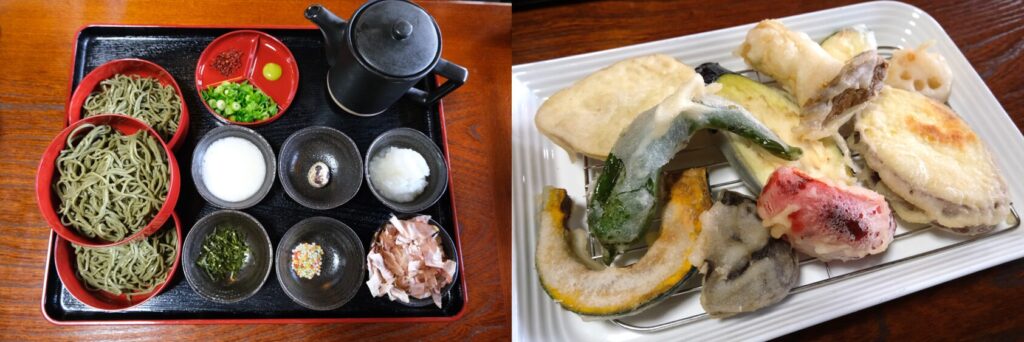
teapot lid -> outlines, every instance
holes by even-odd
[[[420,7],[410,2],[397,0],[384,0],[365,5],[353,15],[349,32],[355,57],[375,71],[390,77],[403,78],[412,77],[425,72],[435,65],[440,56],[441,44],[440,32],[434,19]]]

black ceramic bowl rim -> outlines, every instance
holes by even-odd
[[[441,225],[432,218],[429,218],[428,223],[434,226],[438,229],[441,240],[441,246],[447,258],[455,262],[457,266],[455,272],[452,277],[453,280],[443,288],[441,292],[442,298],[442,304],[444,296],[448,296],[451,290],[457,282],[459,274],[459,256],[453,239]],[[409,296],[410,303],[403,302],[400,300],[389,300],[386,295],[380,298],[386,301],[400,304],[404,306],[413,307],[423,307],[435,304],[431,298],[420,299]],[[371,248],[378,238],[379,233],[390,223],[390,216],[385,222],[381,224],[375,232],[371,240]],[[395,216],[402,220],[408,220],[423,214],[400,214]]]
[[[191,167],[191,171],[194,184],[201,197],[215,206],[226,209],[243,209],[251,207],[259,203],[269,192],[273,184],[276,174],[276,160],[273,149],[264,138],[252,129],[233,125],[224,125],[207,132],[197,144],[193,152]],[[266,167],[266,172],[263,183],[257,192],[252,196],[244,200],[236,202],[228,202],[214,196],[206,187],[203,181],[202,168],[202,160],[208,148],[214,142],[225,137],[236,137],[244,139],[254,144],[263,156]]]
[[[366,253],[361,240],[352,228],[340,221],[329,217],[321,216],[305,218],[291,227],[279,241],[273,263],[278,264],[276,268],[276,275],[280,286],[288,297],[303,307],[320,311],[332,310],[343,306],[352,300],[363,286],[366,272]],[[346,235],[358,249],[354,255],[359,256],[356,264],[359,270],[355,270],[358,279],[350,289],[342,289],[346,292],[333,303],[314,303],[293,293],[293,289],[286,285],[284,277],[292,272],[290,263],[291,257],[291,248],[285,244],[293,245],[300,241],[290,241],[298,232],[299,228],[313,224],[318,221],[325,224],[317,227],[323,229],[337,229],[341,234]],[[280,263],[285,263],[283,267]]]
[[[282,145],[280,151],[280,158],[277,165],[281,183],[287,195],[300,204],[308,208],[322,210],[333,209],[346,203],[355,197],[362,185],[363,175],[363,162],[357,145],[348,135],[336,129],[325,126],[311,126],[299,130],[291,134]],[[347,184],[341,187],[340,196],[324,202],[315,201],[301,194],[291,180],[289,176],[288,164],[292,158],[288,155],[291,149],[300,154],[304,152],[299,148],[302,146],[293,146],[301,135],[313,135],[329,137],[354,152],[356,158],[347,162],[355,164],[355,171],[361,174],[353,179],[341,179]],[[331,175],[331,182],[335,182],[343,174],[339,172]]]
[[[402,127],[390,130],[380,135],[372,142],[365,155],[364,174],[372,194],[382,203],[393,211],[401,213],[413,213],[422,211],[434,205],[443,195],[447,189],[448,183],[448,170],[447,163],[439,148],[428,136],[417,130],[409,128]],[[404,137],[414,141],[416,145],[405,145],[397,147],[413,149],[423,157],[431,169],[431,173],[428,177],[428,183],[423,192],[409,202],[397,202],[384,197],[375,187],[371,179],[370,164],[371,160],[384,148],[397,145],[384,145],[386,139],[397,136]],[[429,181],[431,179],[436,179],[437,183]]]
[[[203,298],[214,302],[227,304],[242,301],[254,295],[262,288],[269,276],[273,261],[273,247],[266,231],[260,222],[250,215],[240,211],[232,210],[220,210],[203,217],[197,221],[189,231],[182,248],[182,262],[186,280],[190,287]],[[248,233],[258,232],[258,234],[247,234],[247,238],[252,238],[259,241],[260,246],[256,246],[265,250],[267,257],[264,265],[254,265],[253,269],[263,274],[256,277],[261,281],[253,288],[247,289],[243,288],[232,296],[219,297],[208,290],[209,284],[204,276],[200,275],[203,271],[195,264],[194,256],[189,251],[190,246],[202,243],[215,227],[211,224],[218,220],[231,220],[231,218],[250,223],[239,228]],[[250,246],[251,250],[255,246]]]

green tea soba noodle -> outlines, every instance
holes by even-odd
[[[120,246],[95,248],[84,247],[72,244],[76,257],[76,273],[85,285],[86,289],[93,291],[100,290],[118,295],[125,294],[129,296],[149,293],[165,281],[166,277],[176,258],[177,234],[172,223],[155,234]]]
[[[100,82],[101,91],[92,93],[87,97],[83,106],[84,117],[111,113],[128,115],[140,119],[155,129],[165,141],[169,141],[177,130],[181,114],[181,100],[172,86],[162,85],[154,78],[123,75],[119,74]]]
[[[156,138],[141,130],[131,135],[123,135],[107,125],[94,125],[86,124],[75,129],[68,137],[65,147],[57,157],[55,166],[59,176],[53,187],[59,201],[58,214],[62,224],[72,228],[84,236],[113,242],[119,241],[143,228],[157,214],[167,197],[170,177],[167,156]]]

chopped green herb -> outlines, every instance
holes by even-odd
[[[238,122],[252,122],[264,120],[278,113],[278,107],[275,101],[262,91],[245,81],[240,83],[224,82],[216,86],[211,86],[201,92],[203,100],[219,115],[231,121]]]
[[[206,271],[214,281],[229,280],[234,282],[236,273],[241,269],[249,249],[244,240],[244,235],[232,226],[223,225],[215,228],[212,234],[208,235],[203,242],[199,258],[196,264]]]

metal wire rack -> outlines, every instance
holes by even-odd
[[[816,263],[823,264],[827,275],[824,279],[801,285],[792,289],[789,294],[796,294],[897,265],[912,260],[934,254],[976,241],[1008,232],[1019,227],[1021,222],[1019,214],[1011,205],[1012,222],[1004,224],[988,233],[975,236],[965,236],[958,241],[898,259],[877,264],[846,273],[833,275],[830,264],[811,257],[803,256],[799,263],[801,268]],[[611,320],[612,323],[629,330],[646,333],[655,332],[708,319],[709,315],[701,309],[701,313],[680,317],[652,325],[640,325],[629,323],[621,319]],[[590,186],[600,173],[604,164],[598,160],[587,158],[584,162],[587,192],[588,197]],[[695,276],[690,278],[682,288],[671,295],[671,297],[697,295],[701,289],[700,277]],[[712,193],[716,195],[722,191],[747,187],[741,179],[732,179],[709,184]],[[898,244],[912,236],[925,233],[936,229],[935,225],[929,225],[900,233],[895,236],[892,245]],[[737,73],[766,84],[775,84],[773,80],[753,70],[744,70]],[[710,170],[730,167],[727,162],[714,159],[706,163],[693,165],[687,167],[704,167]],[[596,239],[591,238],[589,248],[592,259],[602,258],[602,249]],[[713,146],[706,146],[697,148],[684,150],[679,156],[696,155],[706,155]],[[643,253],[648,247],[643,244],[638,244],[624,252],[623,255],[634,255]],[[878,54],[888,58],[897,47],[881,46]],[[854,153],[853,158],[858,161],[860,157]],[[715,150],[710,153],[721,153]]]

